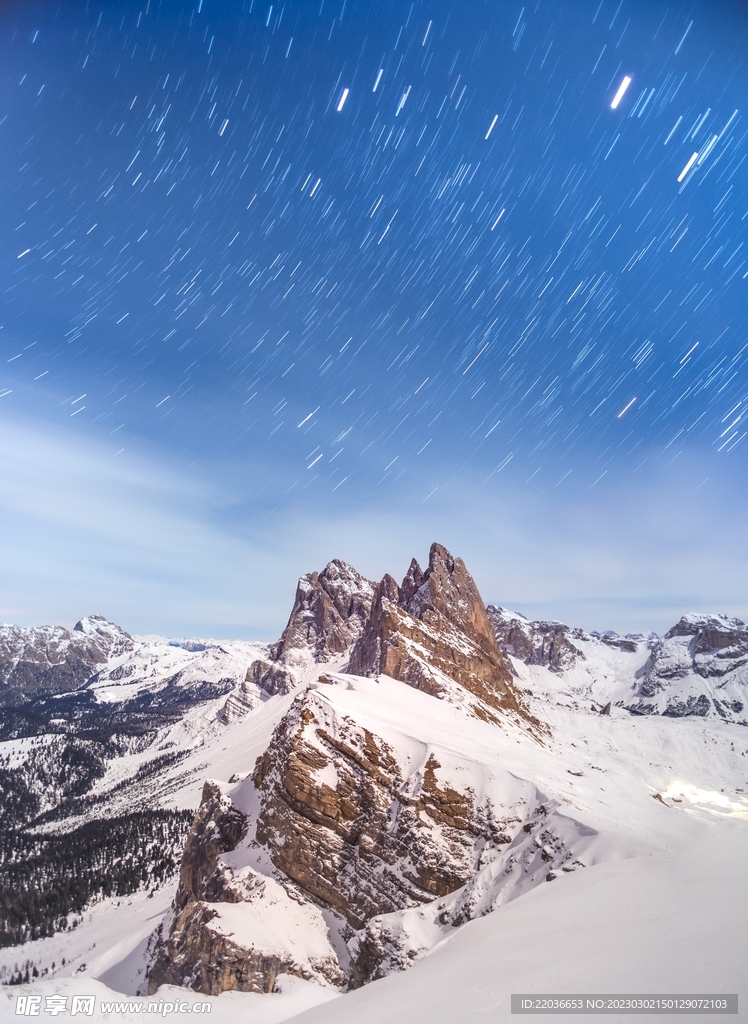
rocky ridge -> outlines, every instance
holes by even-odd
[[[119,627],[98,614],[82,618],[71,630],[57,626],[39,626],[24,628],[6,624],[0,625],[0,701],[4,705],[19,704],[32,695],[37,696],[75,691],[87,685],[100,669],[112,659],[131,651],[134,646],[133,638]]]
[[[544,883],[606,856],[593,830],[569,815],[579,776],[606,771],[605,763],[572,763],[557,803],[527,779],[506,770],[516,748],[547,767],[530,778],[555,778],[552,764],[560,736],[543,735],[527,709],[608,715],[589,727],[601,735],[630,713],[663,717],[641,729],[681,729],[667,719],[699,716],[744,725],[748,629],[731,616],[686,615],[664,637],[591,633],[485,606],[463,562],[433,544],[425,570],[414,559],[400,585],[389,575],[376,585],[339,560],[300,580],[288,626],[275,645],[128,637],[104,619],[81,620],[72,640],[101,648],[88,682],[67,693],[17,691],[62,734],[9,744],[0,782],[25,782],[22,823],[39,818],[58,831],[102,813],[115,816],[135,808],[171,807],[176,792],[193,808],[207,769],[230,782],[208,781],[186,845],[174,907],[151,939],[149,984],[182,984],[213,995],[229,989],[268,993],[285,973],[337,989],[356,987],[409,966],[461,925]],[[81,715],[85,705],[116,731],[79,741],[73,730],[91,721]],[[137,711],[146,733],[121,734],[124,713],[130,729]],[[48,767],[58,761],[65,779],[51,787]],[[42,655],[40,672],[58,657]],[[6,723],[20,709],[5,706]]]
[[[708,717],[746,725],[746,687],[748,683],[748,628],[741,620],[725,615],[688,614],[662,637],[652,634],[591,633],[556,622],[531,621],[518,613],[490,605],[487,610],[499,644],[511,667],[520,688],[530,687],[533,692],[546,693],[550,699],[568,698],[574,707],[585,706],[600,711],[609,703],[638,716],[655,714],[673,718]],[[530,678],[524,668],[530,668]]]
[[[507,664],[499,648],[483,602],[473,580],[461,559],[455,558],[440,544],[432,544],[425,572],[414,558],[400,587],[391,576],[386,575],[376,589],[369,619],[351,652],[348,670],[351,674],[368,675],[385,674],[438,697],[447,697],[465,704],[480,717],[499,720],[502,713],[522,714]]]
[[[411,964],[452,929],[564,870],[576,870],[595,832],[564,816],[530,783],[510,775],[495,761],[486,768],[486,750],[472,752],[464,741],[446,747],[429,739],[429,717],[451,732],[465,721],[493,730],[446,702],[394,680],[369,680],[336,673],[304,688],[280,722],[251,775],[221,792],[207,788],[185,852],[186,863],[172,913],[154,940],[148,986],[151,993],[164,981],[214,993],[223,989],[269,992],[279,971],[334,986],[355,987]],[[237,844],[218,839],[226,813],[245,818],[246,832]],[[294,944],[291,921],[308,940]],[[200,854],[209,819],[209,854]],[[391,721],[387,708],[401,711]]]
[[[580,630],[570,628],[561,622],[531,621],[518,613],[489,604],[487,613],[498,643],[502,651],[521,660],[526,664],[543,666],[556,673],[561,673],[579,660],[585,660],[585,655],[573,642],[574,638],[581,639],[586,635]]]
[[[222,712],[224,722],[235,721],[255,706],[258,691],[268,695],[288,693],[316,672],[321,665],[326,665],[345,655],[362,632],[370,615],[375,585],[346,563],[334,558],[322,571],[304,575],[299,579],[293,606],[288,622],[279,640],[268,648],[267,655],[256,659],[248,669],[244,685],[230,695]]]

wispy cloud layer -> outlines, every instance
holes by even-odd
[[[425,503],[420,482],[398,493],[395,505],[387,492],[366,506],[303,500],[290,494],[265,518],[266,494],[251,466],[189,471],[175,468],[166,456],[124,453],[112,458],[108,446],[51,430],[44,422],[1,421],[0,556],[3,568],[0,614],[5,621],[71,623],[82,614],[100,611],[132,631],[275,638],[286,622],[298,574],[320,568],[333,556],[347,560],[372,578],[404,573],[412,555],[424,562],[431,541],[438,538],[466,561],[486,598],[535,616],[558,618],[589,628],[665,629],[687,609],[748,613],[743,572],[748,546],[739,511],[745,504],[744,486],[726,474],[705,479],[698,453],[665,470],[658,469],[562,500],[511,479],[491,493],[477,482],[445,487]]]
[[[206,483],[153,458],[123,454],[113,459],[105,446],[49,431],[44,425],[4,421],[0,426],[0,457],[4,469],[0,497],[0,556],[4,568],[0,612],[4,619],[26,623],[46,621],[70,623],[83,614],[99,611],[132,630],[186,633],[197,631],[259,636],[274,634],[281,588],[268,555],[250,541],[229,535],[211,524],[213,508],[221,499],[210,492]]]

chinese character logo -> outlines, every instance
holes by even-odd
[[[29,995],[22,995],[17,997],[15,1015],[37,1016],[40,1014],[41,1000],[41,996]]]
[[[53,1016],[66,1012],[67,1006],[67,997],[55,994],[56,995],[47,996],[45,1000],[45,1012]]]
[[[81,1014],[90,1016],[94,1014],[95,996],[91,995],[73,995],[72,1000],[71,1015]]]

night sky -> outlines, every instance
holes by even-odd
[[[0,329],[1,617],[17,622],[64,621],[98,610],[132,629],[274,637],[284,625],[296,577],[338,555],[371,574],[400,573],[437,538],[466,559],[486,599],[593,628],[666,628],[685,610],[746,612],[748,399],[748,14],[743,4],[564,0],[503,3],[209,0],[110,3],[7,1],[0,5],[3,325]]]

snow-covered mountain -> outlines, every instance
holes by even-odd
[[[748,628],[725,616],[686,616],[664,636],[592,634],[554,622],[535,622],[484,602],[462,561],[434,544],[425,570],[414,560],[400,585],[389,574],[377,585],[338,560],[300,580],[289,622],[278,643],[269,645],[129,638],[112,647],[78,688],[93,706],[154,715],[151,730],[109,735],[108,753],[80,784],[81,794],[53,793],[48,808],[26,817],[26,834],[81,835],[104,819],[128,824],[136,813],[141,836],[166,827],[184,843],[178,877],[164,883],[164,860],[126,884],[133,926],[130,944],[106,930],[108,898],[95,878],[75,936],[54,935],[0,951],[0,976],[19,978],[25,958],[39,969],[39,992],[59,981],[61,950],[67,949],[65,971],[99,979],[119,992],[169,993],[168,985],[208,996],[219,1010],[229,998],[251,1000],[256,1019],[279,1020],[343,991],[350,994],[323,1009],[336,1014],[356,990],[373,993],[406,971],[416,991],[434,957],[459,960],[460,935],[481,934],[502,950],[502,924],[513,905],[528,906],[538,929],[554,928],[555,886],[572,887],[580,906],[594,917],[598,887],[635,884],[637,878],[684,879],[693,868],[675,855],[685,848],[707,848],[717,828],[724,851],[745,855],[748,781],[746,715]],[[1,744],[2,769],[15,779],[60,755],[61,735],[46,734]],[[730,963],[734,908],[724,899],[725,936],[717,956]],[[150,918],[136,893],[146,884],[154,897]],[[70,738],[76,719],[69,717],[65,742],[91,743],[81,732]],[[554,988],[538,967],[536,991]],[[98,635],[122,632],[98,619]],[[722,877],[735,878],[728,854]],[[679,948],[679,971],[689,955]]]
[[[0,708],[4,709],[0,726],[0,739],[44,733],[50,728],[59,731],[90,729],[125,732],[151,732],[180,718],[189,709],[238,689],[245,681],[248,666],[265,651],[264,645],[242,641],[178,640],[159,637],[133,637],[100,615],[82,618],[71,631],[59,626],[20,627],[0,625]],[[252,707],[260,698],[261,688],[250,686],[245,698]]]
[[[544,692],[564,695],[578,703],[592,700],[602,707],[609,702],[637,715],[659,714],[674,718],[699,717],[748,724],[748,626],[739,619],[723,615],[685,615],[662,638],[653,633],[620,636],[612,632],[590,634],[557,622],[530,621],[518,613],[489,605],[488,612],[502,650],[511,657],[516,672]]]
[[[7,624],[0,625],[0,699],[3,705],[19,703],[31,695],[54,694],[75,691],[86,685],[95,674],[112,659],[124,655],[135,647],[131,636],[101,616],[94,615],[83,618],[70,630],[57,626],[42,626],[23,628]]]

